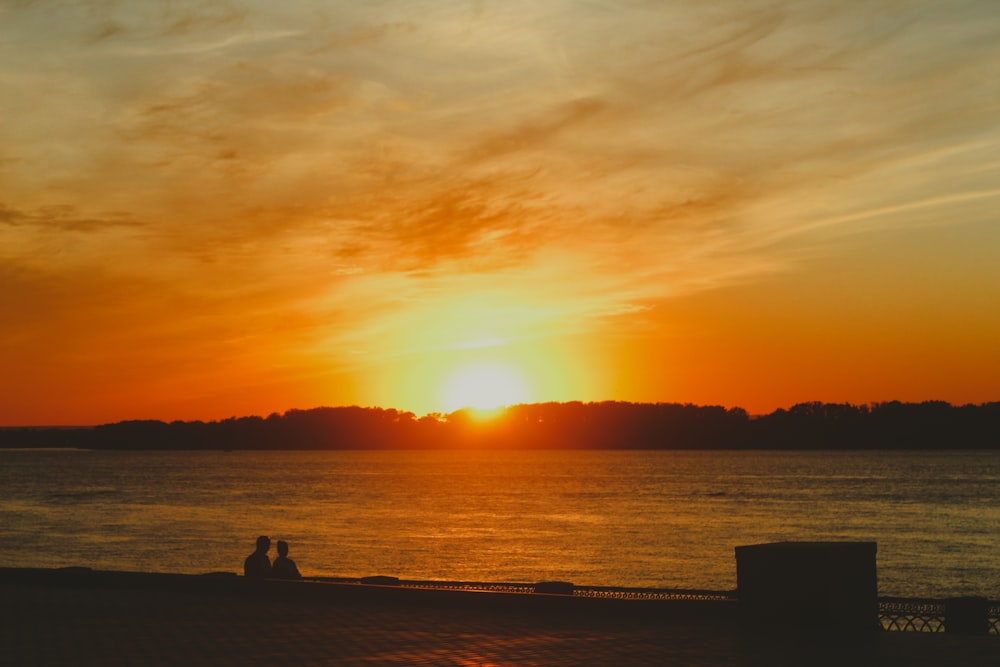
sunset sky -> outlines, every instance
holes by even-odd
[[[775,1],[276,1],[0,0],[0,424],[94,424],[129,419],[212,419],[350,404],[442,413],[467,403],[619,400],[724,405],[761,413],[805,401],[852,402],[945,400],[956,404],[1000,400],[1000,7],[995,0]]]

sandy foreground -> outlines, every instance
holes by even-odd
[[[414,590],[352,584],[252,581],[236,577],[0,569],[0,665],[207,666],[270,664],[283,666],[384,665],[496,666],[797,665],[848,665],[1000,667],[1000,636],[971,637],[881,631],[855,640],[836,635],[749,631],[741,624],[734,604],[643,605],[628,601],[600,601],[561,596]]]

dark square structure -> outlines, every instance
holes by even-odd
[[[878,629],[878,599],[875,542],[781,542],[736,547],[738,597],[742,621],[758,629],[828,631],[840,633],[868,633]]]

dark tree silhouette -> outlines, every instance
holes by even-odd
[[[609,401],[522,404],[510,407],[491,420],[481,421],[473,412],[465,410],[417,418],[413,413],[390,409],[353,407],[324,407],[271,414],[267,417],[251,416],[207,422],[126,421],[86,428],[0,428],[0,448],[24,447],[33,448],[67,447],[113,449],[207,450],[288,449],[438,449],[466,447],[524,449],[1000,449],[1000,403],[954,406],[937,400],[918,403],[891,402],[860,405],[809,402],[753,418],[740,408],[670,403],[636,403]]]

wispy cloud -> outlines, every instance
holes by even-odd
[[[1000,29],[990,2],[829,3],[825,2],[355,3],[351,2],[57,3],[8,2],[0,11],[0,178],[0,257],[8,285],[53,312],[80,312],[57,294],[105,294],[105,302],[133,308],[177,340],[201,335],[219,342],[270,319],[290,322],[282,354],[325,349],[334,357],[384,337],[381,355],[401,341],[391,332],[470,307],[476,294],[515,324],[504,335],[648,325],[634,316],[665,300],[802,268],[803,259],[830,250],[830,239],[856,238],[913,224],[962,226],[987,220],[997,197],[1000,83],[989,63],[1000,60]],[[130,283],[171,295],[169,308],[145,309],[142,296],[115,286]],[[456,328],[451,346],[494,338],[481,327]]]

